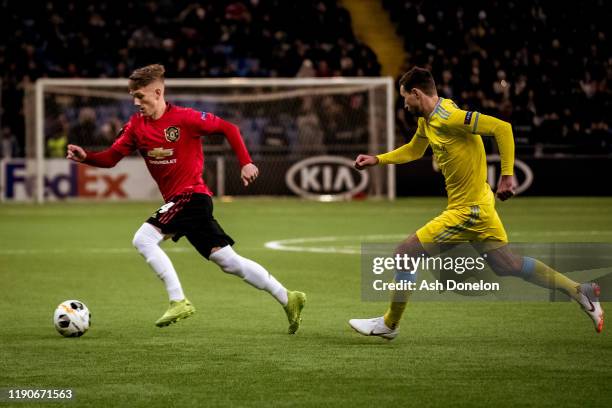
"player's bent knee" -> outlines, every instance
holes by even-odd
[[[134,235],[132,242],[133,247],[137,249],[138,251],[142,247],[143,243],[142,237],[140,236],[138,230]]]
[[[158,245],[163,239],[163,235],[153,226],[145,222],[136,232],[133,237],[132,244],[138,251],[142,253],[148,246],[154,245]]]
[[[242,260],[240,256],[236,253],[230,245],[228,245],[216,251],[211,253],[209,259],[219,266],[224,272],[242,277],[243,277],[242,264]]]

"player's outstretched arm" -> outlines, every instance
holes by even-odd
[[[365,163],[368,165],[383,164],[402,164],[419,159],[423,156],[429,144],[428,139],[417,134],[416,134],[409,143],[402,146],[390,152],[375,156],[376,162],[372,163],[371,159]],[[357,161],[356,166],[357,168]]]
[[[69,144],[67,147],[67,151],[66,158],[78,162],[90,165],[95,167],[110,168],[115,166],[124,156],[122,153],[112,147],[100,152],[88,152],[80,146]]]

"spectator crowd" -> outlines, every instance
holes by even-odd
[[[349,13],[334,0],[306,0],[297,2],[280,0],[246,0],[238,1],[216,0],[199,1],[189,0],[126,1],[118,2],[107,0],[66,0],[29,3],[12,0],[0,0],[0,30],[3,40],[0,46],[0,71],[2,82],[3,134],[18,140],[18,149],[23,155],[24,127],[23,98],[25,87],[39,77],[126,77],[134,68],[151,63],[164,63],[168,77],[227,77],[380,76],[380,67],[372,50],[354,37]],[[92,120],[90,111],[80,119],[79,131]]]
[[[566,144],[568,152],[612,153],[612,140],[610,116],[612,109],[612,57],[610,53],[609,2],[605,0],[587,0],[577,3],[542,0],[524,1],[478,0],[459,2],[450,1],[434,2],[407,0],[384,0],[384,4],[398,27],[398,33],[404,37],[409,64],[430,67],[435,76],[441,96],[452,98],[465,107],[496,115],[512,122],[518,142],[533,145],[555,144],[558,151]]]
[[[13,0],[0,0],[0,78],[2,82],[1,156],[24,155],[25,124],[23,102],[25,89],[39,77],[125,77],[136,67],[155,62],[164,63],[168,77],[285,77],[380,76],[380,65],[372,50],[356,38],[348,11],[336,0],[207,0],[110,1],[74,0],[29,2]],[[586,0],[579,5],[548,0],[521,1],[477,0],[467,2],[398,0],[382,0],[404,41],[407,54],[406,69],[414,65],[430,67],[436,78],[441,96],[452,98],[464,107],[496,115],[512,122],[519,146],[555,146],[552,150],[589,153],[612,152],[610,121],[612,67],[607,26],[610,13],[605,0]],[[49,155],[59,155],[66,142],[88,139],[107,143],[121,123],[116,117],[100,125],[94,110],[63,114],[47,125]],[[348,108],[365,104],[361,97],[343,101],[328,98],[317,106],[316,116],[302,107],[293,124],[277,129],[312,129],[308,140],[328,140],[340,137],[345,130],[333,126]],[[399,128],[409,135],[412,118],[407,118],[398,99],[397,112]],[[304,137],[297,132],[281,135],[283,139],[298,140]],[[275,135],[271,124],[268,130],[266,134]]]

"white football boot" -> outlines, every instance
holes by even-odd
[[[600,291],[599,285],[593,282],[588,282],[580,285],[579,290],[581,298],[578,302],[587,315],[594,321],[595,329],[598,333],[602,332],[604,323],[604,313],[599,301]]]
[[[384,316],[368,319],[353,319],[349,320],[349,324],[354,330],[363,335],[368,336],[376,336],[384,338],[388,340],[394,339],[399,333],[399,328],[393,329],[388,328],[384,321]]]

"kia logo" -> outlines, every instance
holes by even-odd
[[[302,197],[312,199],[330,201],[349,199],[367,187],[369,178],[367,172],[360,172],[354,169],[352,160],[338,156],[315,156],[300,161],[291,166],[287,172],[285,178],[287,186],[296,194]]]

